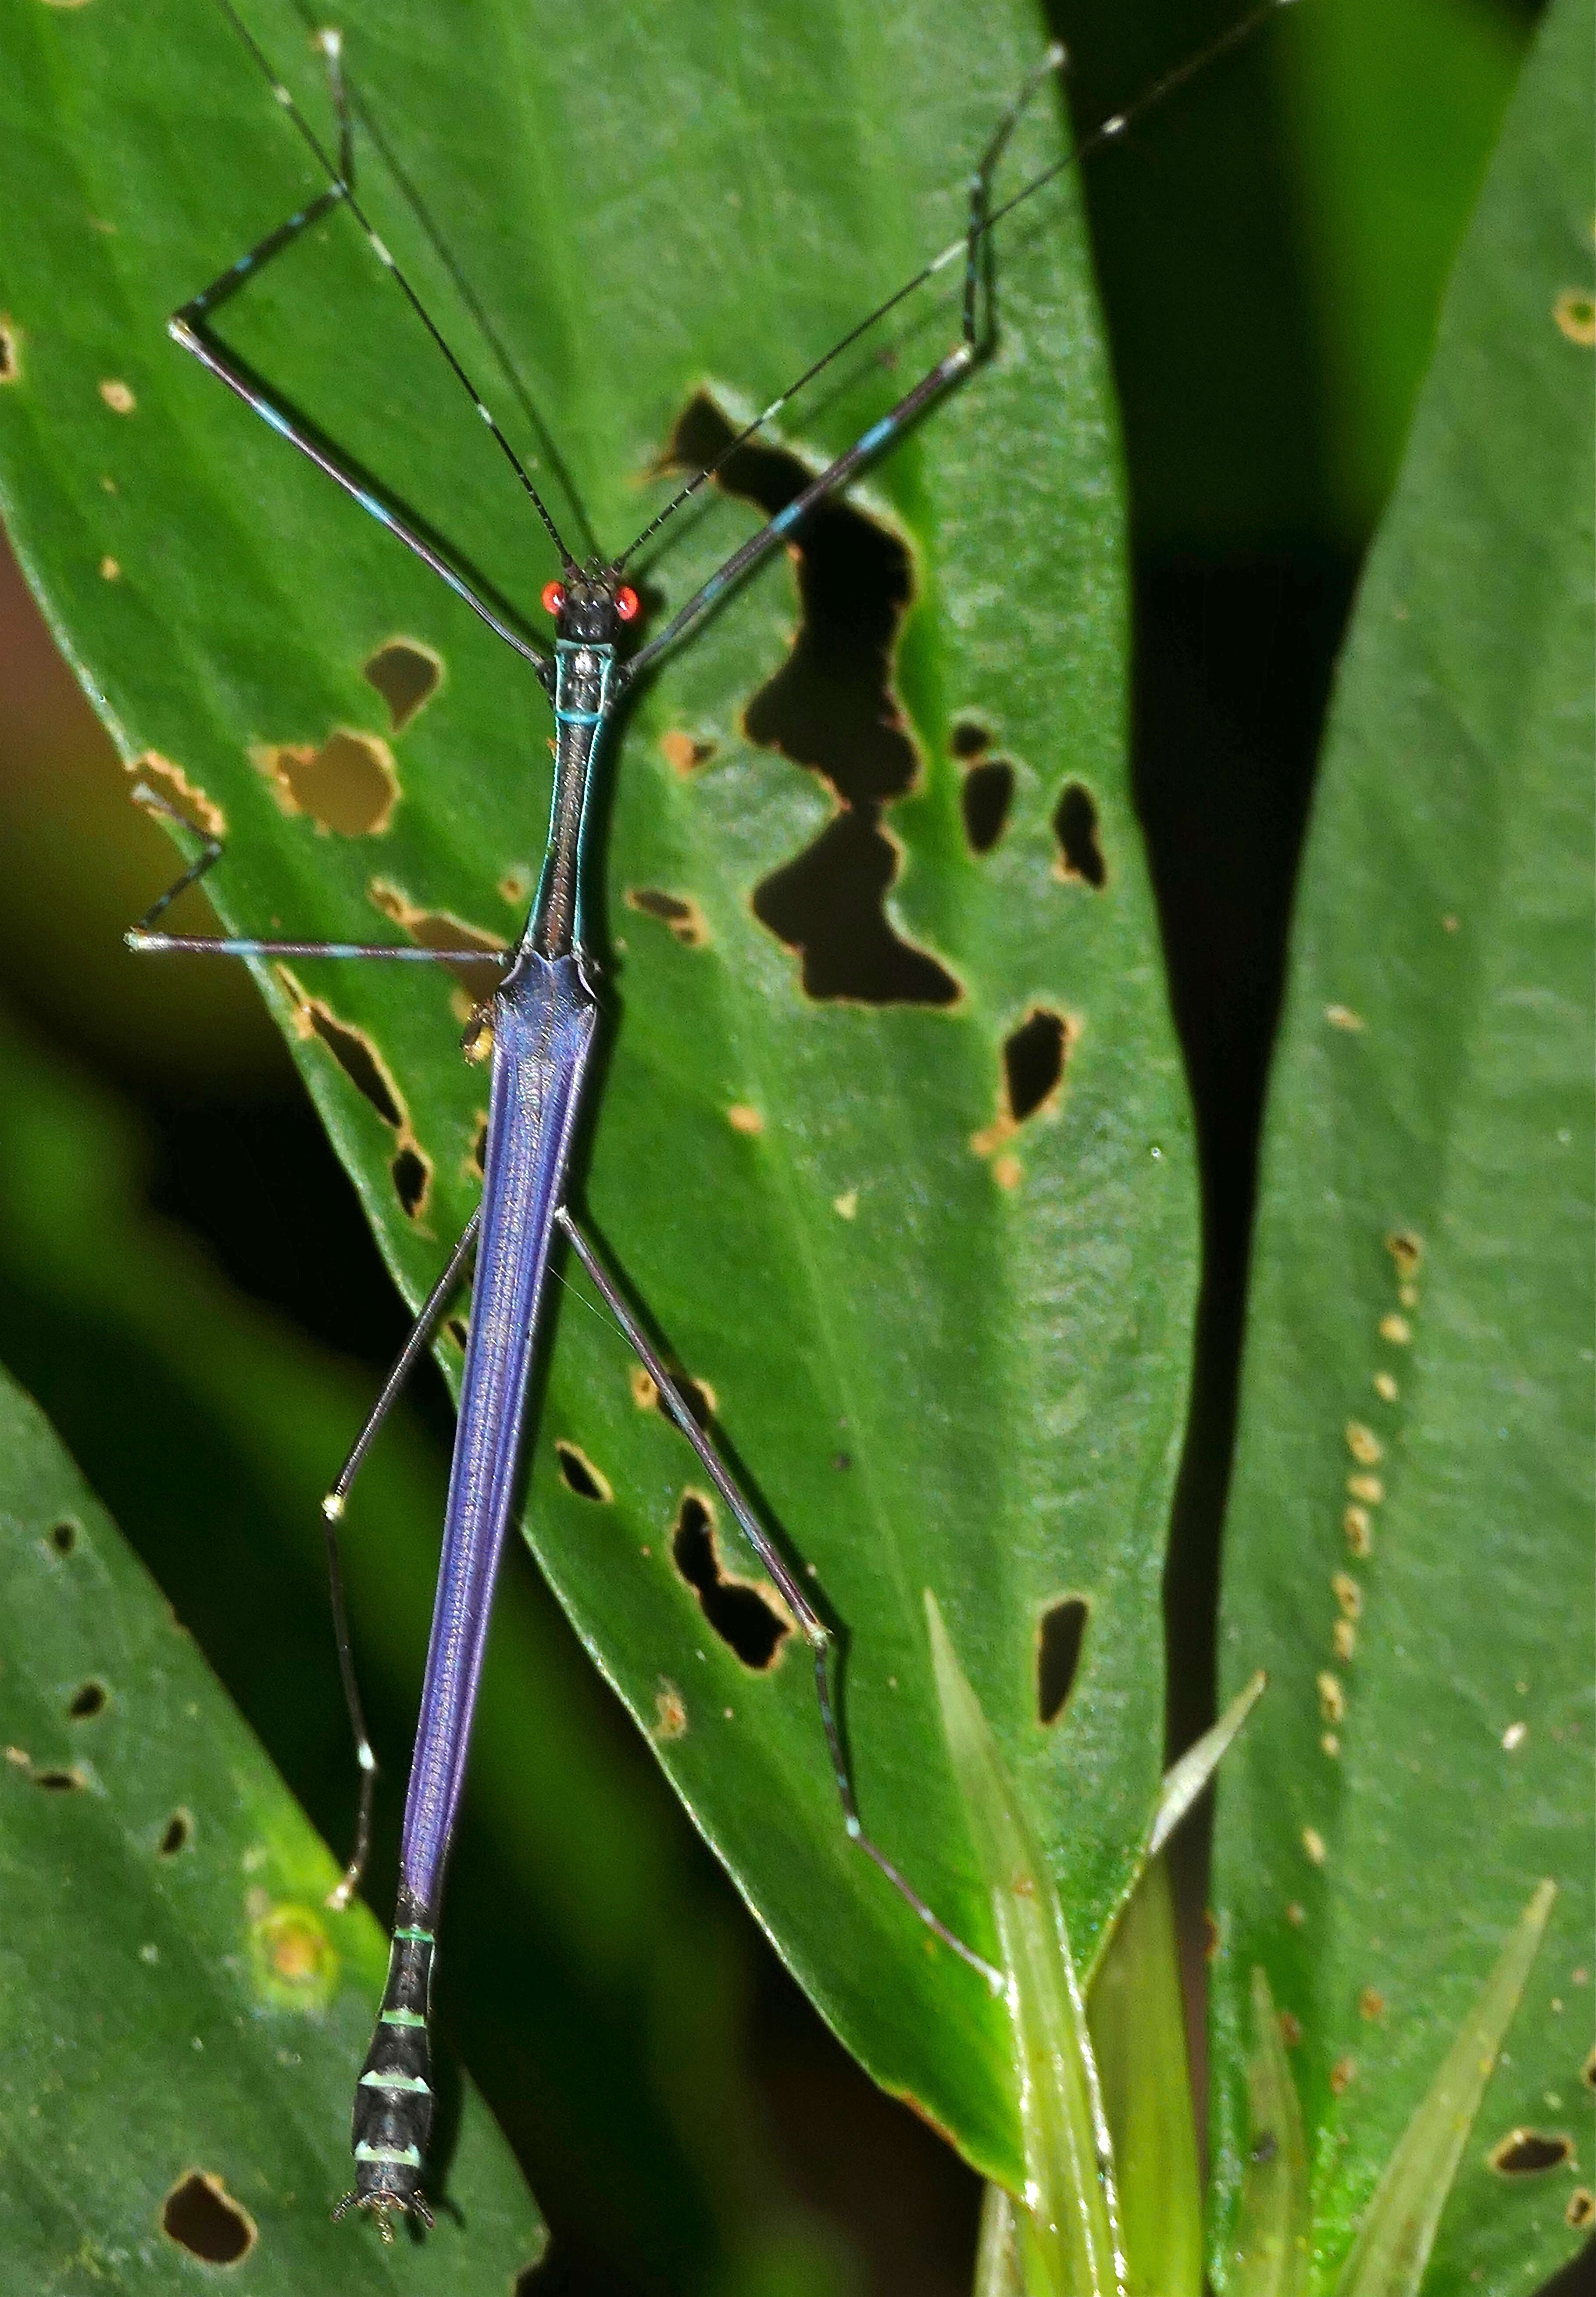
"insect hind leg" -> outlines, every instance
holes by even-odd
[[[848,1839],[859,1847],[932,1932],[999,1992],[1005,1983],[1003,1974],[945,1924],[863,1827],[836,1711],[832,1675],[837,1638],[815,1607],[750,1504],[589,1239],[570,1211],[563,1207],[556,1217],[582,1264],[654,1384],[673,1421],[685,1437],[794,1617],[811,1651],[818,1704]]]

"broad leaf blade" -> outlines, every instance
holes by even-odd
[[[1219,2180],[1232,2206],[1244,2150],[1241,2070],[1247,1971],[1262,1963],[1292,2024],[1312,2173],[1317,2286],[1332,2285],[1370,2194],[1539,1876],[1559,1881],[1559,1902],[1442,2222],[1426,2293],[1530,2290],[1576,2247],[1575,2162],[1589,2161],[1590,1797],[1591,1142],[1591,9],[1576,0],[1552,9],[1531,57],[1454,281],[1400,486],[1370,563],[1342,674],[1301,894],[1287,1017],[1271,1094],[1223,1610],[1228,1682],[1263,1664],[1275,1687],[1222,1774],[1216,1848]],[[1510,2175],[1490,2158],[1516,2127],[1544,2133],[1543,2166]]]
[[[890,928],[958,984],[954,1008],[816,1000],[749,906],[757,885],[811,845],[833,810],[821,785],[743,735],[742,712],[781,665],[796,614],[791,576],[777,564],[641,699],[619,763],[605,883],[615,1032],[584,1186],[593,1216],[851,1638],[846,1721],[867,1823],[948,1920],[980,1932],[983,1899],[941,1747],[918,1591],[935,1586],[1057,1873],[1083,1956],[1129,1881],[1160,1765],[1158,1565],[1183,1388],[1194,1239],[1187,1124],[1123,764],[1122,546],[1115,452],[1078,224],[1064,190],[1017,217],[999,254],[1006,333],[998,358],[874,475],[867,498],[911,537],[919,602],[897,654],[917,786],[885,809]],[[9,5],[5,288],[21,370],[0,400],[6,509],[29,572],[128,758],[156,751],[226,811],[232,844],[216,893],[228,919],[363,935],[416,910],[513,933],[536,859],[546,798],[546,705],[518,664],[380,532],[160,338],[160,317],[315,188],[314,174],[222,23],[195,6],[139,20]],[[732,408],[760,404],[960,225],[964,170],[1042,45],[1022,7],[979,22],[949,4],[884,22],[872,10],[555,12],[537,21],[408,5],[344,13],[350,67],[529,381],[612,547],[659,497],[645,480],[706,377]],[[1018,2172],[1003,2021],[843,1841],[803,1666],[750,1672],[709,1626],[670,1559],[691,1466],[677,1437],[635,1402],[624,1351],[600,1321],[563,1312],[531,1483],[530,1534],[557,1592],[793,1968],[873,2073],[913,2097],[985,2169]],[[536,526],[351,231],[326,226],[228,311],[229,341],[529,612],[551,566]],[[407,1291],[418,1297],[471,1206],[482,1082],[457,1060],[453,984],[301,967],[299,984],[266,983]],[[284,817],[251,751],[324,744],[341,728],[388,744],[400,794],[384,827],[356,836]],[[807,455],[842,446],[947,344],[951,292],[909,308],[888,334],[893,366],[851,359],[798,418]],[[1005,1138],[1003,1044],[1040,1007],[1073,1033],[1063,1091]],[[1015,770],[1008,828],[984,856],[969,850],[951,733],[963,717]],[[1080,1683],[1057,1729],[1038,1725],[1035,1644],[1042,1612],[1066,1593],[1093,1604]],[[485,376],[494,365],[389,178],[368,159],[365,196]],[[746,506],[720,503],[679,526],[649,573],[668,605],[749,528]],[[399,635],[437,653],[443,683],[402,732],[361,674],[374,648]],[[385,1118],[329,1057],[333,1024],[363,1032],[390,1079]],[[325,118],[301,25],[281,6],[259,14],[280,69]],[[1071,780],[1097,817],[1067,875],[1052,818]],[[597,1505],[561,1482],[554,1443],[577,1445],[614,1499]],[[1013,179],[1059,149],[1046,102],[1018,139]],[[690,903],[707,933],[679,941],[637,892]],[[722,1527],[724,1567],[751,1575]]]
[[[461,2097],[444,2214],[426,2246],[381,2246],[331,2222],[329,2202],[347,2182],[348,2095],[381,1982],[384,1945],[370,1914],[328,1914],[322,1902],[338,1870],[30,1401],[0,1374],[0,1614],[5,1620],[0,1723],[7,1758],[0,1782],[0,1881],[7,1911],[0,1994],[7,2046],[0,2075],[1,2250],[12,2285],[71,2291],[192,2286],[195,2264],[237,2266],[239,2286],[300,2294],[307,2289],[498,2291],[539,2256],[543,2230],[506,2146],[473,2092]]]

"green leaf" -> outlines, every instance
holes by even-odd
[[[1331,2287],[1386,2164],[1538,1877],[1558,1881],[1559,1902],[1439,2228],[1426,2297],[1532,2290],[1577,2246],[1576,2165],[1590,2161],[1590,1802],[1591,1171],[1592,144],[1589,0],[1559,0],[1541,29],[1454,277],[1401,482],[1366,574],[1339,685],[1302,885],[1287,1008],[1270,1107],[1222,1610],[1227,1681],[1266,1666],[1274,1689],[1222,1774],[1213,1886],[1219,1921],[1216,2278],[1244,2156],[1241,2062],[1249,1971],[1261,1963],[1291,2027],[1312,2175],[1315,2288]],[[1499,2141],[1518,2128],[1544,2138],[1500,2167]]]
[[[0,2249],[12,2285],[72,2292],[193,2286],[193,2260],[243,2268],[240,2285],[295,2293],[309,2289],[498,2291],[540,2254],[544,2230],[504,2142],[471,2089],[459,2095],[446,2211],[424,2249],[361,2241],[332,2223],[327,2200],[346,2185],[350,2069],[362,2055],[385,1945],[369,1913],[328,1914],[323,1902],[338,1870],[34,1405],[0,1374],[0,1614],[7,1623],[1,1696],[0,1884],[7,1908],[0,1999],[7,2045],[0,2071]]]
[[[1127,2287],[1116,2214],[1113,2153],[1082,1996],[1057,1893],[1003,1765],[995,1740],[960,1665],[933,1594],[926,1598],[938,1693],[953,1767],[987,1884],[1007,1980],[1006,1996],[1013,2029],[1016,2088],[1024,2148],[1024,2207],[1008,2239],[1021,2251],[1026,2286],[1037,2297],[1123,2297]],[[994,2203],[983,2238],[982,2271],[1002,2252],[1002,2211]]]
[[[1162,1751],[1159,1566],[1184,1389],[1196,1236],[1189,1129],[1124,762],[1124,580],[1117,458],[1074,194],[1064,182],[1016,218],[996,250],[1005,330],[998,354],[858,490],[873,522],[908,539],[917,593],[893,666],[913,786],[884,808],[889,929],[958,984],[951,1008],[807,995],[797,958],[751,914],[754,888],[811,846],[835,811],[826,785],[745,734],[745,712],[785,662],[799,609],[789,569],[770,566],[639,700],[619,761],[605,884],[613,1036],[581,1190],[591,1215],[849,1637],[845,1719],[865,1823],[945,1919],[982,1943],[985,1898],[941,1741],[919,1595],[935,1587],[1088,1957],[1133,1873]],[[318,186],[313,168],[219,17],[188,7],[170,25],[5,0],[0,152],[16,380],[0,391],[0,488],[29,575],[129,762],[153,752],[225,814],[230,844],[215,896],[228,923],[368,938],[394,913],[514,934],[540,848],[548,719],[524,669],[377,528],[161,337],[161,318]],[[801,12],[717,6],[541,14],[403,4],[343,12],[350,70],[531,388],[611,547],[643,523],[673,428],[707,381],[731,411],[759,406],[961,226],[965,172],[1044,38],[1019,1],[979,19],[945,0],[899,20],[847,0]],[[531,1474],[528,1534],[562,1601],[788,1963],[851,2049],[994,2175],[1021,2175],[1004,2017],[844,1841],[803,1664],[748,1668],[710,1626],[670,1554],[695,1471],[679,1437],[635,1399],[626,1352],[605,1321],[564,1304]],[[334,217],[229,306],[224,331],[243,358],[531,614],[552,565],[536,523],[345,216]],[[394,969],[306,966],[262,978],[408,1297],[420,1297],[471,1207],[483,1080],[457,1061],[458,987]],[[951,339],[958,289],[948,273],[866,347],[793,414],[793,442],[810,462],[858,435]],[[324,772],[391,755],[399,801],[368,832],[286,815],[259,759],[353,731]],[[528,430],[441,265],[366,143],[362,197],[515,429]],[[667,607],[751,529],[747,505],[718,500],[675,527],[648,574]],[[1008,827],[984,855],[966,838],[953,730],[975,723],[1015,774]],[[1063,1089],[1011,1132],[1003,1047],[1038,1009],[1067,1024]],[[1056,1725],[1039,1722],[1037,1649],[1044,1614],[1066,1596],[1091,1607],[1078,1683]],[[401,731],[361,671],[396,637],[438,656],[441,685]],[[318,120],[327,110],[299,19],[277,4],[250,19]],[[1016,139],[1010,183],[1060,149],[1049,95]],[[842,691],[821,712],[880,746],[883,704]],[[590,1461],[599,1504],[561,1480],[557,1442]],[[1068,783],[1079,786],[1070,876],[1052,822]],[[335,1061],[382,1063],[386,1116]],[[678,940],[653,899],[662,893],[705,929]],[[723,1569],[758,1577],[722,1523]]]
[[[1020,2230],[1021,2205],[1002,2187],[990,2181],[983,2190],[972,2297],[1024,2297],[1025,2284],[1021,2254],[1022,2240]]]
[[[547,2189],[621,2273],[697,2273],[753,2290],[770,2268],[791,2293],[798,2250],[810,2252],[806,2290],[834,2289],[843,2266],[829,2238],[792,2201],[751,2064],[747,2012],[753,1939],[704,1866],[644,1754],[617,1733],[605,1692],[532,1572],[519,1570],[503,1591],[487,1666],[438,1995],[449,2074],[466,2059]],[[370,1402],[372,1374],[317,1346],[233,1288],[185,1234],[148,1210],[149,1153],[118,1098],[24,1041],[0,1025],[0,1297],[11,1367],[51,1399],[60,1429],[174,1609],[333,1843],[348,1847],[356,1777],[330,1629],[318,1494]],[[447,1452],[402,1404],[364,1476],[342,1546],[362,1694],[383,1765],[376,1873],[391,1847],[430,1616]],[[349,2182],[350,2092],[358,2055],[329,2104],[321,2181],[299,2189],[300,2211],[320,2221]],[[93,2161],[78,2161],[78,2210],[91,2219],[99,2203]],[[679,2061],[691,2034],[693,2098],[684,2104]],[[603,2194],[589,2198],[582,2162],[604,2161]],[[381,1993],[380,1957],[365,2005],[368,2021]]]
[[[1115,1923],[1089,1985],[1089,2028],[1113,2145],[1127,2287],[1130,2297],[1198,2297],[1203,2286],[1203,2218],[1178,1940],[1167,1861],[1156,1854],[1145,1867]]]
[[[1262,1669],[1250,1676],[1213,1725],[1195,1741],[1164,1774],[1148,1842],[1148,1860],[1156,1859],[1211,1782],[1220,1764],[1267,1687],[1268,1677]]]
[[[1556,1893],[1555,1885],[1545,1881],[1537,1888],[1510,1938],[1477,2004],[1471,2009],[1394,2153],[1366,2212],[1337,2285],[1337,2297],[1416,2297],[1426,2273],[1439,2221],[1488,2080],[1540,1945]]]
[[[1230,2273],[1226,2284],[1242,2297],[1298,2297],[1309,2280],[1311,2215],[1306,2155],[1301,2111],[1281,2029],[1264,1969],[1255,1964],[1251,1974],[1252,2045],[1245,2066],[1248,2112],[1246,2153],[1241,2178]]]

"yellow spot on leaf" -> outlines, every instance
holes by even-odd
[[[687,1733],[688,1727],[687,1709],[679,1690],[667,1679],[661,1678],[655,1695],[655,1720],[650,1734],[657,1742],[678,1740]]]
[[[1561,292],[1554,301],[1552,314],[1555,323],[1567,340],[1578,346],[1587,348],[1596,345],[1596,300],[1585,290],[1569,288]]]

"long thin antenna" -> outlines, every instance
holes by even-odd
[[[383,265],[391,276],[483,421],[539,516],[568,575],[577,572],[576,564],[533,480],[469,376],[464,366],[358,202],[347,172],[333,162],[288,88],[278,78],[268,57],[229,0],[216,1],[339,197],[348,207]],[[336,31],[324,30],[317,40],[333,80],[334,99],[341,119],[348,119],[341,78],[341,37]]]
[[[1269,19],[1295,0],[1263,0],[1261,4],[1152,84],[1128,108],[1107,117],[1055,161],[987,216],[975,235],[980,239],[1061,175],[1078,167],[1097,150],[1119,138],[1148,112],[1230,51],[1245,43]],[[898,306],[952,262],[967,258],[971,238],[967,233],[957,238],[863,317],[732,438],[715,460],[682,486],[612,565],[618,573],[669,519],[721,470],[744,445],[825,370]]]

